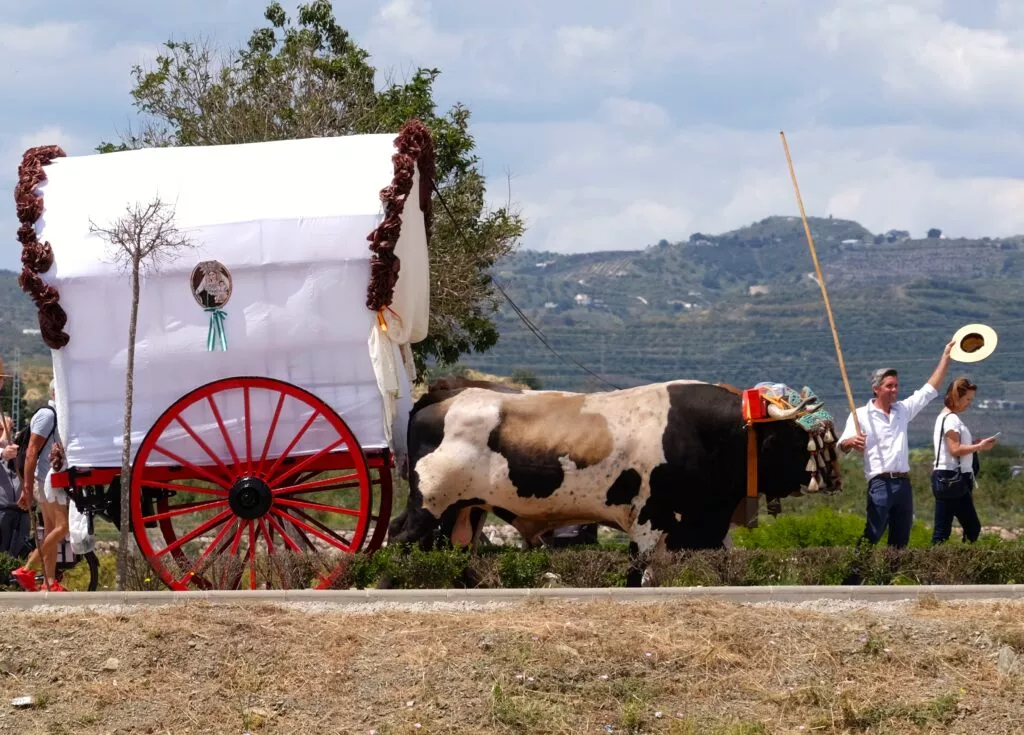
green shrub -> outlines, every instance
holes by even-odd
[[[532,588],[538,586],[542,575],[550,568],[550,555],[546,549],[541,548],[533,550],[523,551],[509,548],[499,555],[499,579],[503,588]]]
[[[11,585],[11,573],[16,569],[22,565],[22,561],[6,553],[0,552],[0,590],[5,589],[21,589],[17,584]]]
[[[466,574],[471,556],[468,551],[453,549],[446,550],[424,551],[417,547],[407,550],[394,547],[386,547],[371,555],[356,555],[350,567],[350,575],[356,587],[367,587],[386,578],[391,588],[418,589],[442,589],[457,586]]]
[[[758,527],[752,529],[738,528],[733,531],[733,541],[736,548],[783,549],[835,547],[851,547],[857,545],[864,532],[865,522],[863,516],[826,507],[820,507],[806,514],[784,514],[775,519],[762,518]],[[921,521],[916,521],[912,526],[909,546],[913,548],[925,548],[930,546],[932,530]],[[888,536],[887,532],[880,543],[885,544]]]

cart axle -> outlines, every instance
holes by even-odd
[[[270,511],[272,503],[272,493],[268,484],[256,477],[247,476],[240,479],[233,484],[229,492],[229,505],[236,515],[247,520],[253,520],[261,517]]]

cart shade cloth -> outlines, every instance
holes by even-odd
[[[119,466],[121,462],[131,276],[114,262],[112,246],[90,231],[90,222],[107,229],[133,205],[147,206],[156,196],[175,209],[175,223],[197,245],[143,276],[136,341],[132,433],[132,454],[159,416],[184,394],[216,379],[238,376],[274,377],[310,391],[340,414],[363,447],[385,447],[393,435],[402,452],[409,407],[411,367],[407,345],[426,337],[429,309],[428,258],[424,220],[415,196],[408,197],[396,251],[402,265],[385,333],[365,304],[371,254],[367,237],[383,218],[380,191],[393,182],[394,135],[369,135],[224,146],[154,149],[58,159],[46,167],[47,180],[40,188],[46,210],[36,226],[40,239],[52,245],[55,263],[43,278],[58,288],[71,342],[53,354],[59,420],[69,465],[83,467]],[[210,316],[193,296],[189,275],[200,261],[222,262],[231,275],[231,293],[222,322],[227,349],[208,350]],[[222,460],[230,460],[230,451],[210,407],[194,406],[186,422]],[[279,417],[270,452],[283,450],[307,422],[310,410],[289,399]],[[277,396],[254,396],[249,410],[254,442],[261,445],[275,413]],[[214,397],[229,432],[244,432],[242,393]],[[312,424],[292,454],[308,454],[322,449],[329,433],[323,420]],[[182,430],[173,449],[187,461],[208,464],[207,454]],[[172,460],[156,456],[150,462],[172,464]]]

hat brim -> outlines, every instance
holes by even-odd
[[[996,348],[998,340],[995,330],[985,324],[969,324],[960,328],[953,337],[954,345],[950,353],[950,358],[960,363],[973,363],[981,361],[990,356]],[[965,349],[964,342],[970,348],[972,342],[976,342],[979,337],[982,341],[982,345],[973,349]]]

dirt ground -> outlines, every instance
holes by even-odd
[[[532,601],[503,605],[369,605],[357,608],[307,604],[251,606],[183,604],[155,608],[55,609],[4,612],[4,641],[0,646],[0,733],[254,733],[651,733],[751,735],[757,733],[1024,733],[1024,602],[949,603],[926,599],[902,603],[737,604],[713,602],[648,603]],[[33,708],[16,709],[11,700],[28,695],[36,699]]]

